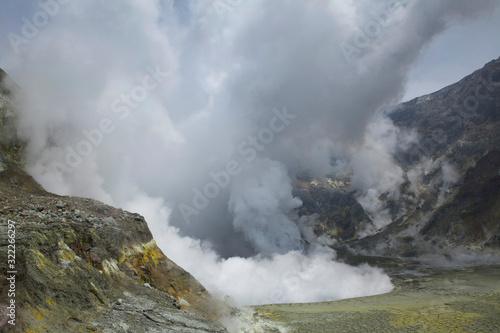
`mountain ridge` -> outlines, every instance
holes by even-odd
[[[496,157],[500,148],[500,57],[454,84],[448,86],[434,93],[413,99],[397,106],[387,115],[398,129],[405,131],[416,131],[419,140],[405,149],[401,149],[393,155],[394,162],[404,171],[404,181],[399,189],[400,195],[398,199],[392,199],[383,194],[378,198],[389,212],[392,220],[387,226],[368,236],[358,233],[340,241],[333,247],[339,250],[369,255],[415,258],[436,252],[446,256],[459,248],[463,253],[478,254],[498,250],[499,226],[499,190],[496,186],[499,176],[490,170],[500,170],[500,163]],[[349,223],[333,225],[330,229],[316,225],[317,235],[332,233],[331,229],[353,228],[371,224],[352,217]],[[477,196],[477,192],[481,193],[480,199],[489,202],[487,213],[472,208],[468,210],[460,205],[473,200],[469,197]],[[328,185],[319,185],[331,193],[345,192]],[[491,171],[486,179],[481,178],[481,172],[474,169],[479,164],[481,170]],[[341,207],[342,203],[338,201],[329,205]],[[325,198],[311,198],[319,203]],[[352,191],[350,196],[357,197],[356,191]],[[323,221],[332,217],[325,214]],[[479,219],[482,227],[474,224]],[[347,210],[355,209],[352,204]],[[321,205],[316,209],[326,209]],[[306,203],[312,199],[306,197]]]

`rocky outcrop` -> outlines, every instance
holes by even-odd
[[[316,236],[326,235],[331,238],[341,241],[351,240],[356,238],[371,226],[374,225],[372,221],[354,197],[354,193],[344,181],[338,180],[335,182],[329,178],[324,181],[312,180],[303,178],[297,181],[295,187],[294,196],[300,197],[303,203],[297,211],[300,216],[312,216],[313,230]]]
[[[115,208],[90,199],[58,196],[47,192],[23,170],[21,155],[23,144],[16,136],[14,107],[9,88],[5,83],[6,76],[3,70],[0,74],[0,246],[2,250],[0,254],[0,330],[46,332],[226,332],[225,328],[216,322],[221,308],[211,297],[202,285],[188,273],[166,257],[157,246],[142,216]],[[9,325],[6,320],[11,300],[15,301],[16,326]],[[15,248],[15,263],[8,261],[8,250]],[[15,230],[15,244],[9,243],[10,230]],[[15,276],[15,296],[9,295],[12,290],[11,276]]]

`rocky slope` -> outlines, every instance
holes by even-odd
[[[15,106],[12,101],[12,92],[6,84],[8,77],[0,69],[0,314],[0,331],[41,332],[226,332],[225,328],[216,322],[222,307],[213,300],[203,286],[188,273],[167,258],[157,246],[142,216],[111,207],[94,200],[72,197],[63,197],[48,193],[24,171],[21,158],[23,143],[17,138],[15,128]],[[15,227],[15,252],[15,263],[8,262],[9,247],[9,224]],[[8,323],[14,317],[9,317],[11,300],[15,300],[15,326]],[[11,276],[15,276],[15,296],[9,295],[13,290]]]
[[[419,233],[429,240],[435,237],[443,237],[458,245],[462,243],[471,244],[485,240],[484,246],[500,247],[500,151],[493,150],[478,161],[475,167],[471,167],[466,173],[463,182],[455,196],[438,208]]]
[[[500,153],[500,57],[458,82],[435,93],[420,97],[398,106],[388,116],[396,126],[405,131],[414,130],[418,135],[418,142],[394,154],[393,159],[404,172],[405,181],[399,189],[400,195],[396,201],[383,193],[380,197],[393,222],[372,236],[366,237],[361,231],[371,224],[370,218],[363,213],[355,200],[357,194],[345,177],[338,179],[332,178],[311,182],[297,181],[296,193],[304,202],[303,213],[320,213],[314,227],[316,234],[334,236],[338,241],[335,248],[363,254],[399,257],[421,257],[432,253],[451,254],[457,249],[462,253],[491,253],[492,259],[498,256],[500,232],[500,161],[498,157]]]
[[[416,129],[420,136],[420,142],[409,150],[394,156],[406,172],[408,182],[402,186],[401,192],[406,200],[401,200],[405,213],[381,233],[363,240],[359,245],[365,249],[371,249],[376,243],[383,254],[405,254],[409,256],[420,255],[430,252],[453,253],[454,249],[461,249],[461,252],[472,252],[481,253],[493,249],[493,253],[499,250],[498,238],[500,234],[500,186],[500,161],[498,157],[500,146],[500,58],[485,65],[483,69],[477,71],[458,82],[435,93],[418,98],[402,105],[390,116],[398,127]],[[446,185],[446,165],[452,165],[457,175],[456,182]],[[421,171],[421,182],[416,182],[412,191],[411,176]]]

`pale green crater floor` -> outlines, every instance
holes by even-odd
[[[500,332],[500,266],[487,266],[462,270],[425,270],[390,273],[395,289],[389,294],[330,302],[301,304],[285,304],[258,306],[253,309],[265,318],[270,319],[290,328],[290,332],[428,332]]]

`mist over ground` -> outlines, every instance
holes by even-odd
[[[429,43],[452,22],[474,18],[493,10],[496,0],[392,1],[242,1],[95,1],[97,0],[31,2],[25,13],[27,22],[8,35],[13,51],[2,60],[5,68],[23,90],[20,102],[20,134],[30,141],[26,151],[29,171],[47,190],[60,194],[90,197],[144,214],[157,242],[167,255],[197,278],[212,292],[231,296],[241,304],[320,301],[382,293],[393,288],[388,277],[381,270],[367,266],[353,267],[335,261],[335,252],[324,245],[328,240],[307,239],[311,243],[306,251],[299,220],[295,210],[302,202],[292,194],[294,177],[301,172],[316,178],[336,173],[352,175],[352,185],[360,191],[359,201],[380,229],[390,222],[378,198],[383,192],[396,199],[404,175],[391,156],[419,139],[413,132],[400,132],[385,115],[386,107],[402,101],[409,70]],[[453,166],[446,166],[446,182],[456,181]]]

